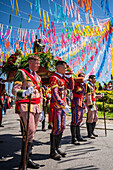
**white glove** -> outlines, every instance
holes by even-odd
[[[44,112],[43,110],[40,114],[39,120],[41,123],[44,119]]]
[[[101,97],[104,97],[104,93],[101,93]]]
[[[32,87],[28,87],[28,89],[23,91],[22,96],[22,97],[29,96],[31,96],[29,95],[33,93],[33,87],[31,86]]]
[[[72,75],[67,75],[65,74],[66,79],[67,78],[70,78],[71,76]]]
[[[66,105],[64,109],[62,110],[66,113],[69,113],[70,111],[70,106]]]
[[[87,81],[87,78],[84,78],[84,83],[88,82]]]
[[[91,111],[94,111],[94,108],[91,108]]]

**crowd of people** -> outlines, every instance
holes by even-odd
[[[42,86],[41,80],[40,76],[36,72],[40,65],[40,59],[37,55],[33,55],[28,57],[29,68],[23,69],[18,70],[14,78],[14,82],[12,92],[16,97],[16,108],[15,110],[19,115],[22,127],[22,142],[21,157],[21,161],[19,169],[23,169],[24,165],[26,169],[29,168],[37,169],[41,166],[34,162],[31,158],[32,152],[32,148],[34,137],[38,124],[41,119],[42,123],[42,130],[45,131],[45,117],[47,112],[49,113],[48,118],[49,116],[48,123],[48,128],[51,129],[50,138],[50,158],[56,160],[60,160],[61,158],[66,156],[66,152],[63,152],[60,147],[61,140],[65,129],[66,123],[66,113],[72,112],[72,119],[70,123],[70,129],[72,138],[71,143],[75,145],[80,145],[81,142],[86,142],[87,140],[83,138],[80,132],[80,125],[82,121],[83,117],[83,111],[87,112],[87,119],[86,123],[87,127],[88,138],[95,139],[98,135],[94,133],[94,131],[98,118],[96,102],[96,98],[100,98],[104,94],[98,95],[95,94],[95,87],[96,79],[95,75],[90,75],[89,78],[88,83],[84,83],[85,73],[80,73],[77,78],[73,78],[71,74],[70,75],[66,74],[67,66],[66,62],[62,61],[58,61],[56,64],[56,71],[50,78],[48,86]],[[72,94],[71,103],[67,99],[67,89],[71,89],[70,90]],[[25,151],[26,153],[26,162],[25,159]],[[27,144],[27,151],[25,149]],[[29,121],[29,127],[28,124],[28,119]]]
[[[16,99],[15,108],[15,112],[19,114],[22,134],[21,160],[19,168],[21,170],[29,168],[37,169],[41,166],[36,163],[31,159],[34,136],[36,132],[38,125],[39,121],[43,122],[42,123],[42,131],[46,131],[45,124],[45,119],[48,112],[48,129],[51,129],[50,138],[50,158],[56,160],[61,160],[61,158],[66,156],[66,152],[62,151],[60,146],[63,134],[66,127],[66,113],[71,113],[70,132],[71,130],[71,143],[74,145],[79,145],[84,142],[88,140],[82,136],[80,132],[80,125],[83,119],[83,112],[87,113],[87,118],[86,122],[87,130],[87,137],[91,139],[95,139],[98,135],[94,133],[95,126],[98,119],[97,108],[96,103],[96,99],[104,96],[104,94],[98,95],[97,96],[95,92],[96,88],[95,83],[96,83],[96,79],[95,75],[90,75],[87,84],[85,81],[85,74],[81,73],[75,78],[70,74],[66,74],[67,68],[67,63],[63,61],[57,61],[56,66],[56,71],[50,78],[49,83],[46,87],[41,81],[41,77],[36,73],[38,71],[40,64],[40,58],[36,55],[29,55],[28,61],[29,67],[24,69],[19,69],[14,77],[14,81],[13,85],[12,92]],[[36,39],[34,49],[35,53],[35,47],[40,45],[40,50],[43,46]],[[4,104],[1,99],[0,108],[4,109]]]
[[[99,91],[102,90],[112,91],[113,89],[113,87],[111,83],[109,82],[108,84],[104,82],[103,88],[100,82],[99,85],[98,89]]]

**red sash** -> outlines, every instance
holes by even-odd
[[[27,103],[28,104],[29,103],[29,99],[25,99],[17,101],[16,102],[15,109],[15,113],[20,113],[20,103]],[[40,102],[40,97],[38,98],[32,98],[31,100],[31,104],[39,104]]]
[[[73,93],[73,97],[75,98],[79,98],[83,100],[83,95]]]
[[[95,86],[93,84],[93,88],[92,101],[95,102],[96,102],[95,93]]]
[[[31,104],[39,104],[40,102],[40,97],[38,98],[31,98]],[[19,103],[29,103],[29,99],[25,99],[17,101]]]
[[[20,70],[24,71],[33,82],[35,85],[38,91],[39,90],[40,92],[40,87],[39,87],[37,82],[35,78],[32,76],[30,74],[27,70],[23,69]]]
[[[17,101],[16,100],[15,111],[16,113],[20,113],[20,103],[29,103],[29,99],[25,99]],[[32,76],[30,74],[27,70],[23,69],[20,70],[24,71],[33,82],[35,85],[38,91],[40,92],[40,87],[39,87],[37,82],[35,78]],[[39,104],[40,102],[40,97],[38,98],[31,98],[31,104]]]

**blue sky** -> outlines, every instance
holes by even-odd
[[[20,27],[21,19],[22,17],[22,28],[33,29],[37,29],[40,23],[40,17],[38,11],[38,7],[36,10],[36,6],[33,5],[32,16],[31,21],[32,22],[28,23],[29,16],[31,12],[30,3],[30,2],[32,3],[36,1],[34,0],[18,0],[18,4],[19,8],[18,16],[16,16],[16,11],[15,9],[13,13],[10,0],[0,0],[0,23],[4,24],[9,25],[9,17],[11,13],[11,26],[18,27]],[[101,19],[108,18],[108,16],[105,17],[105,6],[102,11],[101,4],[101,0],[93,0],[92,3],[92,7],[94,10],[94,21],[97,18]],[[40,0],[41,2],[41,13],[43,9],[47,11],[49,11],[49,7],[48,0]],[[50,0],[50,2],[52,13],[54,13],[54,2],[58,5],[62,5],[62,0],[54,0],[52,1]],[[86,23],[84,17],[85,16],[83,11],[82,8],[79,8],[81,17],[83,20],[84,25]],[[109,4],[110,11],[113,16],[113,5],[112,0],[108,0]],[[74,19],[69,17],[68,22],[68,24],[69,26]],[[61,29],[59,28],[58,27],[59,23],[56,24],[57,28],[56,28],[58,32]],[[74,3],[75,1],[76,5],[78,1],[77,0],[73,0]],[[52,20],[54,21],[54,19],[52,16],[51,19]],[[91,21],[90,24],[92,24]],[[50,17],[50,12],[49,15]]]
[[[9,25],[9,21],[10,15],[11,13],[11,21],[10,23],[13,28],[14,28],[16,32],[20,26],[21,20],[22,18],[22,28],[29,29],[36,29],[39,27],[40,23],[40,16],[37,8],[33,5],[31,21],[28,23],[29,16],[31,12],[31,10],[30,3],[34,3],[34,1],[36,5],[36,0],[16,0],[18,1],[19,11],[17,16],[16,17],[16,12],[15,8],[13,12],[12,13],[11,1],[9,0],[0,0],[0,24],[4,24],[4,26],[5,26]],[[104,19],[109,17],[110,16],[105,16],[105,5],[102,10],[101,5],[101,0],[92,0],[92,7],[94,10],[94,20],[96,25],[96,18],[100,19]],[[59,19],[59,22],[55,21],[54,20],[54,14],[52,17],[50,14],[48,0],[40,0],[41,4],[41,14],[43,10],[43,9],[47,11],[48,11],[50,21],[54,21],[55,24],[56,32],[56,33],[60,33],[62,32],[61,28],[63,28],[63,25],[61,19]],[[53,15],[54,13],[54,3],[56,3],[56,5],[61,5],[62,7],[62,0],[49,0],[52,13]],[[81,24],[86,25],[85,14],[82,9],[83,8],[79,8],[80,14],[82,20]],[[112,15],[113,15],[113,4],[112,0],[108,0],[109,4],[109,8]],[[66,26],[72,26],[71,22],[75,22],[75,19],[70,16],[68,19],[68,25]],[[102,77],[104,77],[104,70],[105,70],[107,66],[107,61],[102,73]],[[92,63],[90,67],[89,65],[89,69],[90,71],[94,64],[95,63]],[[77,5],[78,0],[73,0],[73,3],[74,1]],[[92,25],[92,23],[90,19],[89,25]],[[110,78],[110,74],[109,76],[106,81],[108,81]],[[102,82],[103,78],[98,81]],[[41,15],[41,19],[43,19],[43,15]],[[111,65],[110,68],[111,70]],[[37,1],[38,3],[38,0]]]

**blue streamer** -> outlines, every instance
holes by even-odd
[[[41,4],[40,0],[38,0],[38,6],[40,12],[40,4]]]
[[[37,7],[38,3],[37,0],[35,0],[36,11],[37,11]]]
[[[53,15],[52,12],[50,5],[50,0],[48,0],[49,7],[49,11],[51,16]]]
[[[56,3],[52,2],[54,3],[54,21],[57,21],[57,8]]]
[[[101,4],[102,10],[104,5],[104,0],[101,0]]]
[[[98,71],[96,74],[96,79],[100,78],[99,77],[99,74],[102,72],[105,62],[107,55],[106,57],[106,53],[107,53],[110,46],[112,35],[112,33],[111,33],[108,38],[108,39],[105,51],[104,52],[104,56],[102,62]]]

